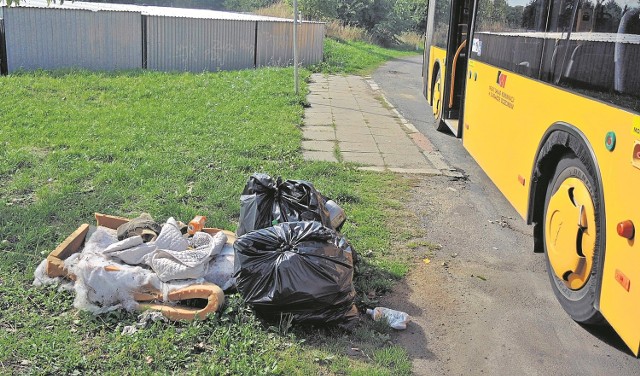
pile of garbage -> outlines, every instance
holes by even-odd
[[[256,312],[268,320],[277,320],[286,315],[297,323],[333,324],[349,329],[357,323],[358,315],[354,302],[353,274],[356,257],[354,249],[339,232],[346,218],[343,209],[316,190],[310,182],[304,181],[274,179],[266,174],[254,174],[249,179],[241,196],[241,211],[237,233],[203,227],[206,219],[200,215],[187,224],[170,217],[160,225],[148,213],[132,220],[96,213],[97,226],[83,225],[44,260],[36,270],[34,284],[66,283],[76,293],[74,307],[98,314],[117,309],[132,311],[158,310],[168,319],[179,320],[205,319],[208,314],[221,308],[224,302],[224,291],[238,291]]]
[[[356,294],[353,283],[353,274],[356,255],[352,246],[337,230],[341,228],[346,218],[342,209],[315,189],[310,182],[274,179],[264,174],[254,174],[247,183],[241,197],[240,221],[237,232],[239,236],[234,245],[236,253],[235,280],[237,288],[247,302],[252,305],[256,312],[268,320],[277,320],[286,315],[296,323],[309,323],[333,324],[350,330],[357,323],[358,312],[354,304]]]
[[[36,268],[34,284],[38,285],[63,282],[66,278],[68,287],[75,291],[74,307],[98,314],[122,308],[129,311],[153,309],[174,320],[201,318],[219,309],[225,301],[222,289],[232,286],[234,254],[233,246],[225,232],[212,229],[211,233],[201,231],[188,233],[189,226],[170,218],[162,225],[156,223],[150,215],[144,214],[130,221],[122,218],[96,214],[98,226],[83,225]],[[79,244],[84,239],[84,246],[76,248],[73,243]],[[192,303],[199,300],[200,305]]]

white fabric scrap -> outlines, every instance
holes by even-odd
[[[226,235],[222,232],[218,232],[209,243],[192,250],[182,251],[176,251],[168,249],[159,249],[155,252],[151,261],[151,267],[157,274],[161,281],[165,282],[178,279],[194,279],[203,278],[206,273],[209,261],[217,254],[221,251],[227,239]]]
[[[233,280],[234,270],[235,252],[232,244],[224,244],[223,248],[219,254],[215,258],[210,261],[207,272],[203,278],[207,281],[213,283],[219,286],[224,290],[226,290],[232,286],[234,282]]]
[[[114,262],[97,253],[83,253],[77,265],[70,270],[76,277],[75,289],[76,293],[74,304],[76,308],[86,310],[98,314],[121,308],[130,311],[135,310],[138,305],[133,296],[135,291],[154,290],[162,291],[163,287],[156,274],[150,270],[137,266],[131,266]],[[106,267],[117,268],[117,271],[109,271]]]
[[[199,231],[194,234],[190,240],[189,238],[189,245],[193,248],[197,248],[203,246],[209,245],[212,241],[212,237],[213,238],[210,234],[205,232]]]
[[[150,322],[155,322],[160,321],[167,322],[169,319],[165,318],[161,312],[148,310],[138,316],[139,321],[133,325],[125,326],[120,334],[125,335],[132,335],[136,333],[138,329],[142,329],[146,327]]]
[[[115,230],[100,226],[96,228],[92,226],[89,231],[85,245],[81,253],[76,253],[65,260],[65,269],[76,276],[74,287],[76,295],[74,302],[76,308],[86,310],[96,314],[107,312],[123,307],[128,310],[134,310],[138,305],[133,298],[133,292],[138,290],[143,286],[152,286],[156,288],[161,288],[161,283],[150,270],[126,265],[108,259],[102,252],[110,246],[118,242]],[[107,265],[121,270],[116,272],[104,270]]]
[[[90,226],[89,232],[87,233],[86,238],[85,245],[82,252],[100,253],[111,245],[118,242],[117,237],[117,231],[103,226]]]
[[[135,236],[112,245],[103,251],[106,256],[117,259],[129,265],[149,265],[151,258],[157,247],[155,244],[149,243],[144,243],[141,236]],[[123,244],[122,243],[130,239],[137,239],[130,243],[134,246],[122,248]]]
[[[139,236],[133,236],[125,239],[116,243],[109,245],[106,249],[102,252],[106,254],[109,253],[119,251],[137,246],[144,243],[142,237],[138,235]]]
[[[153,243],[160,249],[178,251],[183,251],[187,250],[189,244],[187,240],[183,236],[176,221],[172,216],[167,221],[163,226],[160,233],[157,238]]]

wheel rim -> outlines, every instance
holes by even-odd
[[[432,106],[434,118],[438,119],[440,114],[441,100],[442,96],[441,87],[441,77],[442,76],[438,75],[437,80],[434,86],[433,101],[433,106]]]
[[[582,180],[574,177],[564,180],[551,197],[549,201],[545,223],[546,234],[545,239],[548,258],[554,273],[558,279],[562,280],[567,287],[573,290],[580,290],[587,282],[592,270],[596,239],[595,210],[592,197],[588,189]]]

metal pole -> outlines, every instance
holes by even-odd
[[[293,1],[294,12],[293,35],[293,41],[294,63],[294,74],[295,94],[298,95],[299,93],[299,84],[298,61],[298,41],[297,35],[298,13],[297,0]]]

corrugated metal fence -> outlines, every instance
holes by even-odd
[[[195,72],[208,71],[245,69],[254,67],[254,57],[256,40],[255,35],[256,21],[250,21],[176,18],[169,17],[147,16],[147,68],[155,70],[170,71],[174,70]]]
[[[42,69],[55,69],[71,67],[79,67],[97,70],[115,70],[141,68],[141,49],[142,43],[140,21],[140,15],[132,12],[94,12],[70,9],[50,9],[18,7],[5,9],[4,13],[8,71]]]
[[[4,30],[4,19],[0,17],[0,74],[5,75],[9,72],[7,72],[6,48]],[[0,16],[2,15],[0,11]]]
[[[271,22],[267,23],[259,23],[257,32],[256,67],[267,66],[285,66],[293,63],[293,34],[290,32],[292,27],[290,23],[282,22]],[[302,24],[303,32],[298,33],[299,60],[302,65],[310,65],[322,61],[323,47],[323,42],[325,30],[325,25],[318,23],[310,23],[306,24]]]
[[[243,69],[266,66],[285,66],[293,63],[292,22],[235,20],[144,15],[138,12],[101,10],[97,11],[51,8],[3,7],[6,47],[6,70],[10,73],[20,69],[52,69],[72,67],[93,70],[115,70],[145,68],[164,71],[186,71],[195,72]],[[298,34],[300,64],[307,65],[321,62],[325,25],[321,23],[301,23]]]

